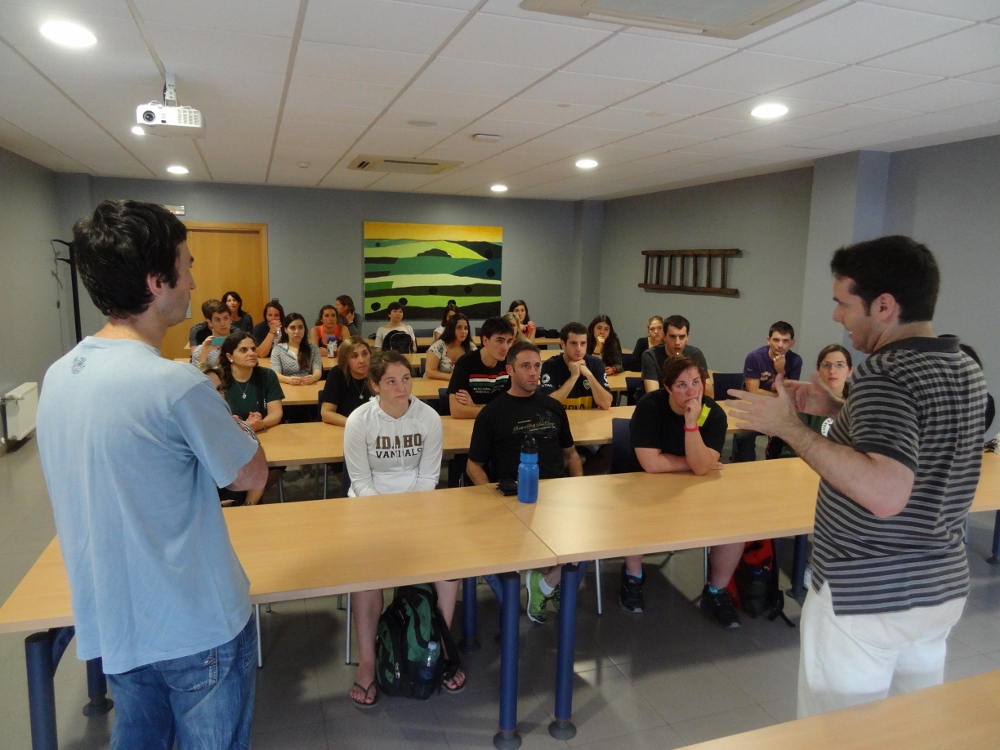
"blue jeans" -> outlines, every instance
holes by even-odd
[[[257,638],[252,616],[244,629],[228,643],[188,656],[148,664],[125,673],[107,675],[115,703],[115,717],[110,746],[112,750],[171,750],[176,736],[180,750],[242,750],[250,747],[250,731],[255,692]]]

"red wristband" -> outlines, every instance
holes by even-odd
[[[700,428],[696,426],[697,427],[690,428],[686,426],[683,427],[685,428],[683,428],[685,432],[699,432]]]

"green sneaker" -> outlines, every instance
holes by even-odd
[[[528,618],[534,623],[543,624],[547,621],[546,606],[547,599],[541,590],[540,585],[543,577],[541,572],[536,570],[532,570],[527,573],[525,581],[525,585],[527,592],[527,604],[526,609]]]

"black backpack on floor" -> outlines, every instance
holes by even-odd
[[[735,606],[742,608],[751,619],[763,615],[772,621],[780,617],[790,628],[795,626],[784,613],[784,595],[779,586],[779,568],[774,553],[776,546],[773,540],[765,539],[746,543],[743,554],[728,588],[732,600]]]
[[[454,675],[459,665],[456,645],[437,606],[437,596],[432,584],[399,587],[393,600],[379,618],[376,639],[376,681],[382,693],[389,696],[400,696],[424,700],[440,689],[442,680]],[[437,644],[436,655],[431,657],[432,665],[427,665],[431,642]]]

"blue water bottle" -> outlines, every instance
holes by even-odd
[[[533,436],[529,435],[523,440],[520,456],[520,463],[518,469],[518,500],[523,503],[533,503],[537,502],[539,474],[537,445]]]

